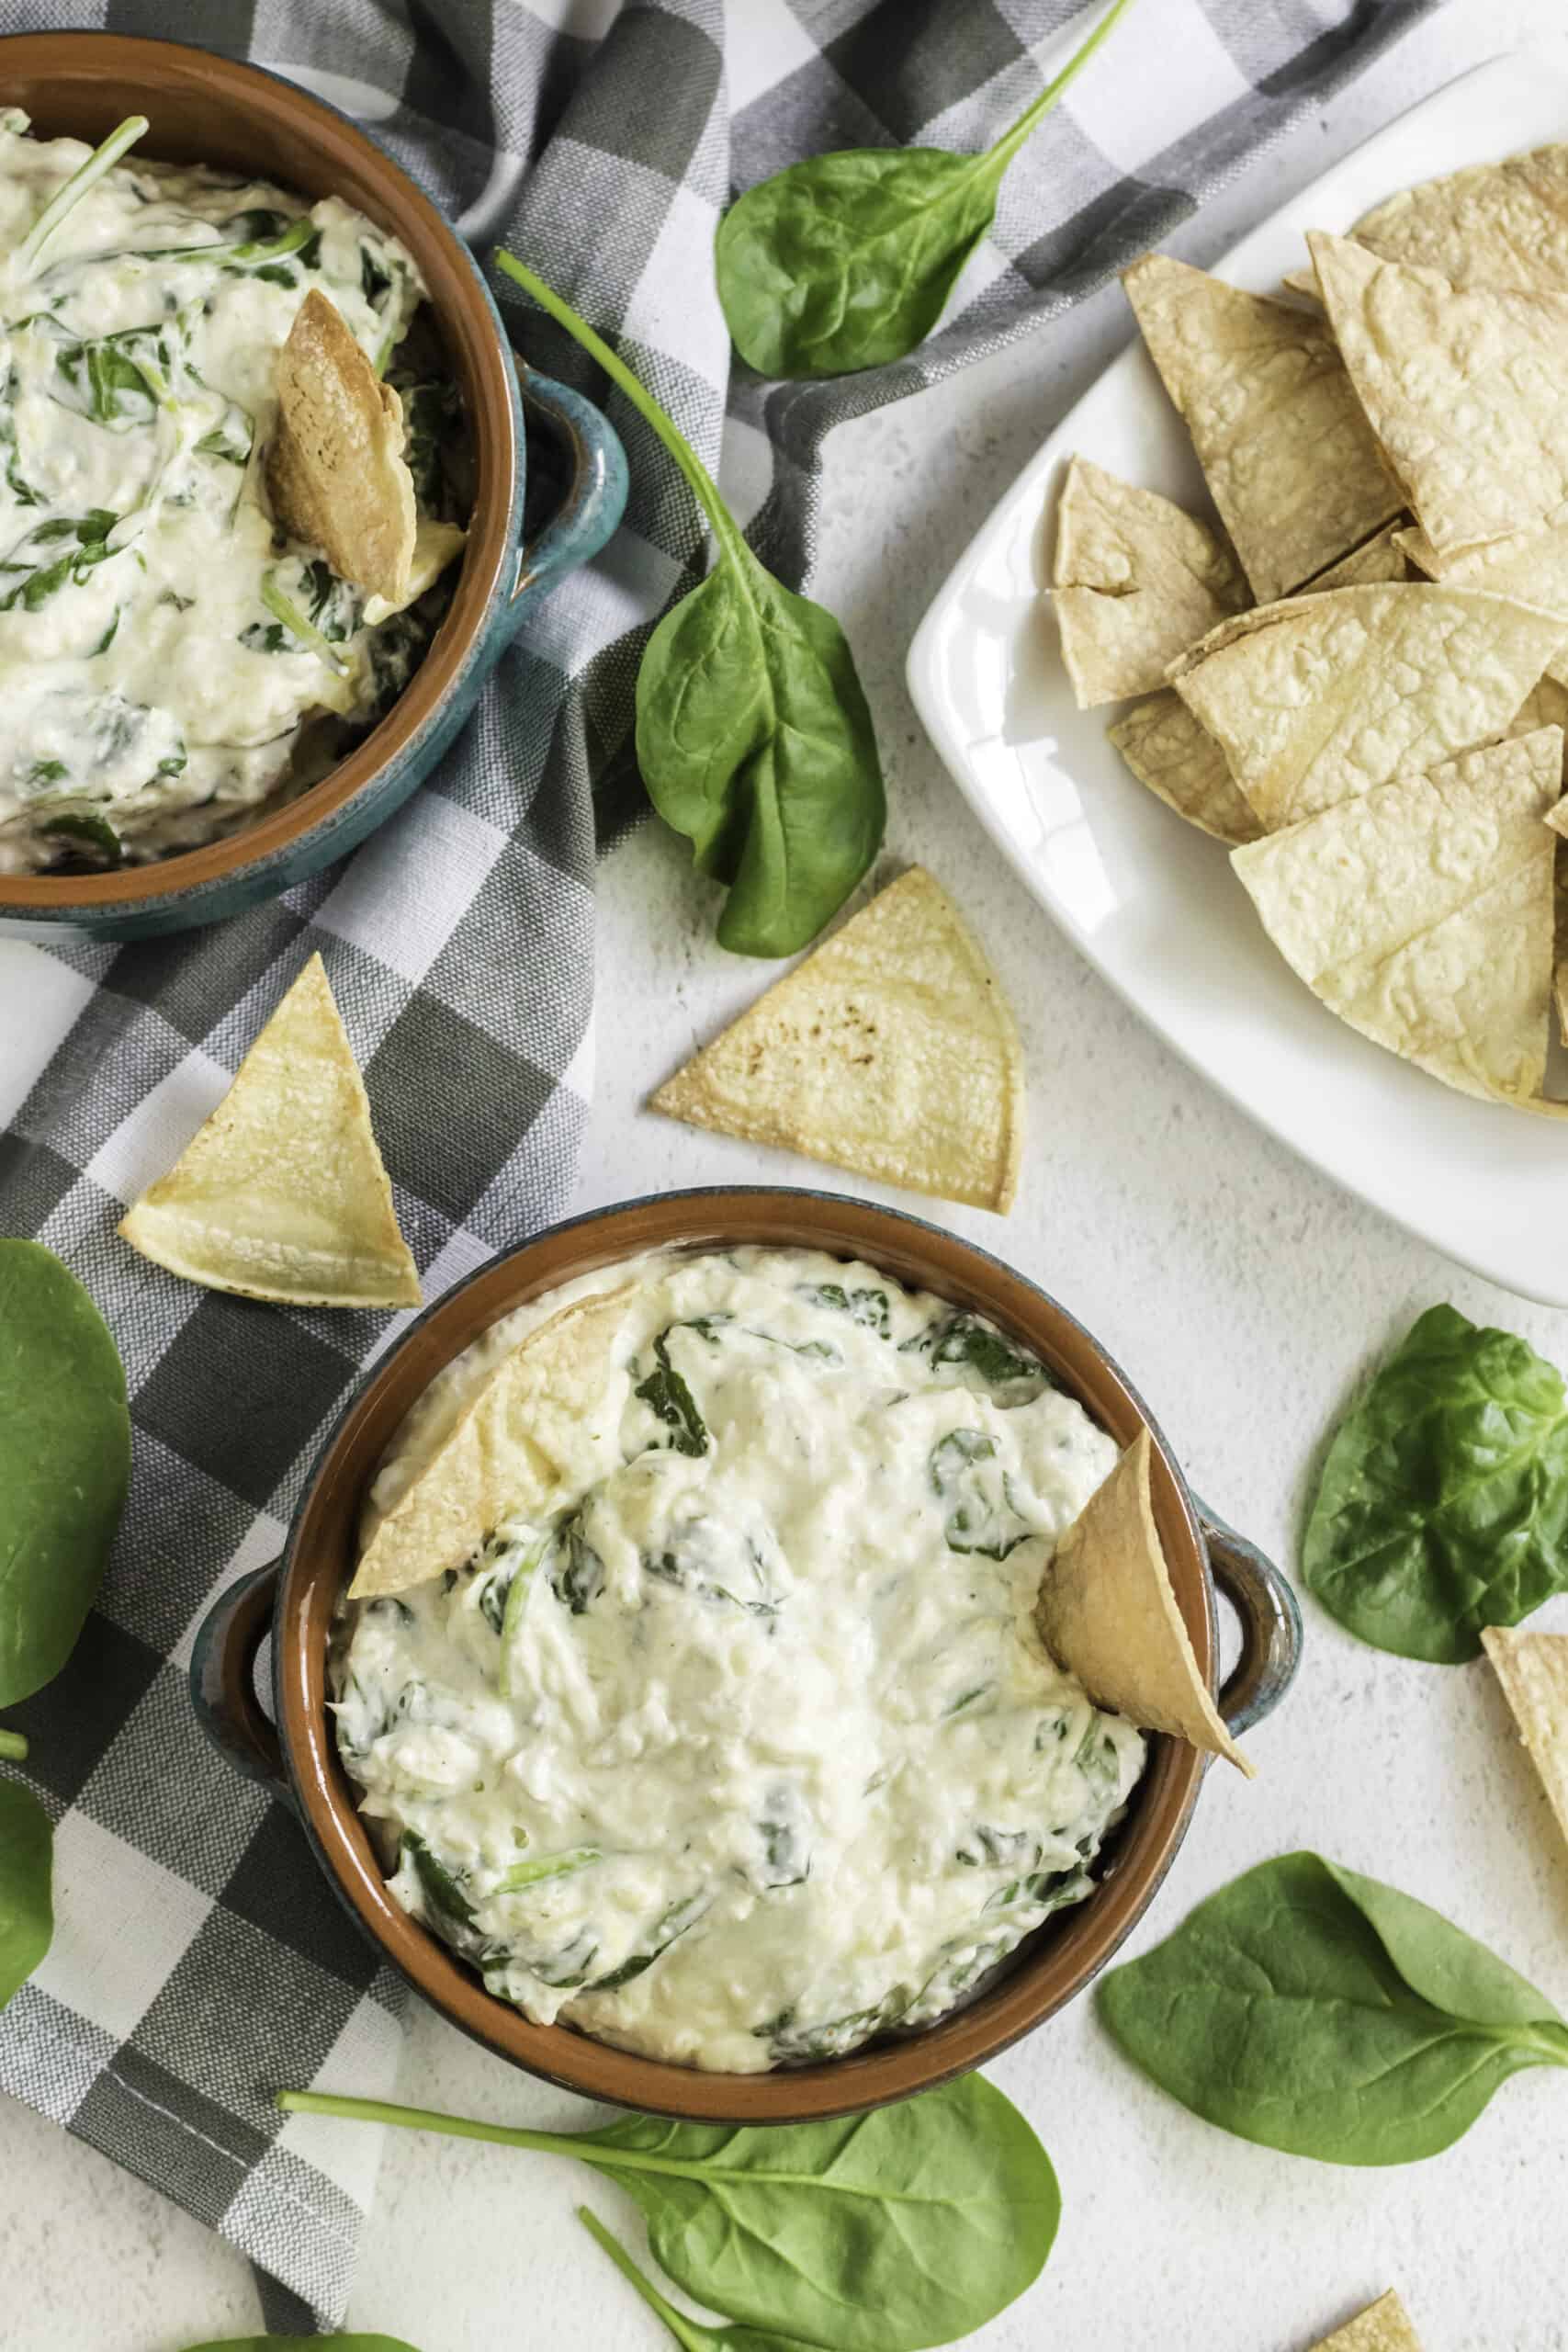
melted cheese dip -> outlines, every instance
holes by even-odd
[[[277,357],[308,290],[321,288],[376,366],[385,368],[424,293],[407,250],[348,206],[199,169],[123,161],[86,189],[35,256],[26,254],[28,233],[92,152],[76,140],[34,141],[20,112],[0,109],[0,874],[35,871],[67,862],[140,863],[230,832],[295,772],[305,722],[325,713],[364,726],[400,690],[430,632],[412,614],[385,621],[311,549],[291,547],[277,534],[263,492],[261,460],[275,415]],[[448,385],[417,386],[394,373],[406,406],[411,466],[425,514],[438,469],[425,441],[453,426]],[[313,772],[323,773],[341,746],[335,738]]]
[[[876,2032],[940,2017],[1050,1913],[1089,1894],[1092,1861],[1141,1772],[1145,1743],[1133,1725],[1098,1709],[1042,1649],[1032,1608],[1053,1544],[1115,1464],[1115,1443],[992,1327],[869,1269],[813,1253],[743,1249],[725,1255],[653,1257],[558,1294],[496,1329],[431,1389],[378,1483],[369,1524],[398,1498],[508,1346],[568,1296],[637,1278],[621,1334],[617,1466],[542,1523],[503,1523],[462,1570],[354,1611],[335,1659],[337,1736],[404,1904],[534,2020],[563,2019],[618,2046],[701,2067],[749,2072],[842,2053]]]

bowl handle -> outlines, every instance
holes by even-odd
[[[254,1661],[271,1627],[281,1561],[276,1560],[237,1579],[212,1602],[197,1634],[189,1672],[190,1693],[197,1720],[208,1736],[243,1773],[282,1795],[289,1795],[277,1731],[258,1702],[254,1683]]]
[[[570,479],[561,503],[523,547],[508,611],[508,627],[515,627],[531,605],[569,570],[592,559],[618,526],[625,506],[628,483],[626,460],[620,440],[600,411],[582,395],[534,368],[518,354],[513,353],[526,424],[542,428],[561,447]]]
[[[1302,1658],[1303,1623],[1295,1596],[1286,1577],[1267,1556],[1198,1498],[1194,1499],[1215,1581],[1235,1610],[1242,1624],[1240,1657],[1218,1695],[1219,1710],[1232,1734],[1244,1732],[1270,1713],[1292,1684]]]

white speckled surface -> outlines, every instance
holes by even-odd
[[[931,592],[973,528],[1055,419],[1128,334],[1121,295],[1109,289],[1062,325],[952,386],[843,430],[829,450],[830,520],[818,588],[848,624],[878,720],[893,791],[890,861],[927,861],[981,928],[1021,1017],[1029,1058],[1031,1125],[1024,1184],[1010,1219],[932,1209],[1020,1263],[1078,1312],[1130,1369],[1206,1496],[1257,1540],[1287,1561],[1316,1448],[1353,1379],[1424,1305],[1446,1296],[1472,1317],[1505,1322],[1568,1365],[1568,1316],[1525,1306],[1443,1262],[1307,1172],[1182,1069],[1076,960],[992,852],[919,732],[900,682],[905,645]],[[1298,2352],[1392,2282],[1403,2289],[1428,2352],[1568,2352],[1568,2088],[1544,2071],[1511,2082],[1458,2149],[1410,2171],[1345,2172],[1270,2155],[1201,2126],[1128,2071],[1081,2009],[1055,2021],[993,2070],[1041,2132],[1062,2176],[1066,2215],[1052,2264],[1034,2291],[974,2343],[1004,2352],[1043,2346],[1142,2352]],[[1188,1845],[1141,1940],[1156,1940],[1201,1894],[1267,1853],[1310,1842],[1440,1905],[1568,2004],[1568,1862],[1484,1669],[1425,1669],[1359,1648],[1309,1608],[1309,1659],[1292,1702],[1250,1740],[1261,1779],[1212,1778]],[[547,2160],[391,2135],[350,2324],[390,2330],[428,2352],[655,2345],[655,2327],[570,2218],[582,2193],[616,2219],[615,2195]],[[246,2268],[196,2222],[29,2112],[0,2101],[0,2348],[17,2352],[161,2352],[260,2324]],[[759,975],[713,949],[709,893],[690,879],[682,845],[650,828],[620,852],[602,878],[599,1095],[581,1178],[583,1206],[657,1187],[737,1178],[837,1179],[637,1114],[642,1094],[757,989]],[[1455,0],[1175,242],[1201,263],[1366,133],[1467,65],[1563,24],[1560,0]],[[402,2090],[410,2100],[546,2125],[573,2120],[573,2102],[503,2070],[425,2014],[412,2023]],[[1133,33],[1119,71],[1160,71],[1157,45]],[[1568,1630],[1568,1603],[1536,1621]]]

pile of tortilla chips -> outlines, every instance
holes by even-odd
[[[1133,698],[1109,730],[1132,774],[1182,817],[1224,843],[1270,937],[1321,1000],[1359,1032],[1466,1093],[1557,1116],[1568,1109],[1545,1092],[1553,1010],[1568,1034],[1568,804],[1560,807],[1568,703],[1568,145],[1423,185],[1382,203],[1347,235],[1309,234],[1310,270],[1286,281],[1307,302],[1256,296],[1157,254],[1134,264],[1123,281],[1154,365],[1190,431],[1217,518],[1205,520],[1075,457],[1059,491],[1053,585],[1065,661],[1080,708]]]

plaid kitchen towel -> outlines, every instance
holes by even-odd
[[[37,1234],[81,1272],[125,1356],[136,1435],[133,1494],[102,1600],[65,1676],[13,1717],[34,1742],[28,1773],[58,1818],[58,1931],[48,1962],[0,2018],[0,2082],[217,2227],[330,2324],[343,2312],[378,2135],[276,2114],[268,2093],[279,2081],[383,2090],[395,2070],[397,1995],[322,1886],[289,1815],[203,1746],[184,1687],[194,1629],[216,1589],[276,1553],[315,1444],[358,1374],[406,1318],[258,1306],[174,1280],[115,1239],[122,1206],[177,1154],[307,956],[320,947],[363,1066],[400,1216],[431,1295],[561,1211],[592,1081],[592,851],[631,811],[632,678],[648,628],[704,565],[692,503],[638,421],[612,400],[633,473],[626,525],[598,562],[560,587],[498,670],[474,722],[414,801],[344,865],[212,931],[151,944],[62,950],[0,944],[0,1232]],[[770,388],[731,368],[709,266],[714,225],[731,189],[816,149],[919,141],[976,147],[1012,119],[1089,21],[1070,0],[113,0],[73,22],[201,40],[289,74],[365,120],[479,248],[512,242],[626,353],[722,479],[763,555],[796,586],[808,571],[819,447],[828,428],[1038,327],[1171,227],[1433,4],[1419,0],[1145,0],[1007,179],[997,225],[948,322],[914,360],[834,386]],[[595,393],[604,387],[551,325],[514,310],[515,338],[535,358]],[[59,0],[0,0],[0,32],[60,26]]]

